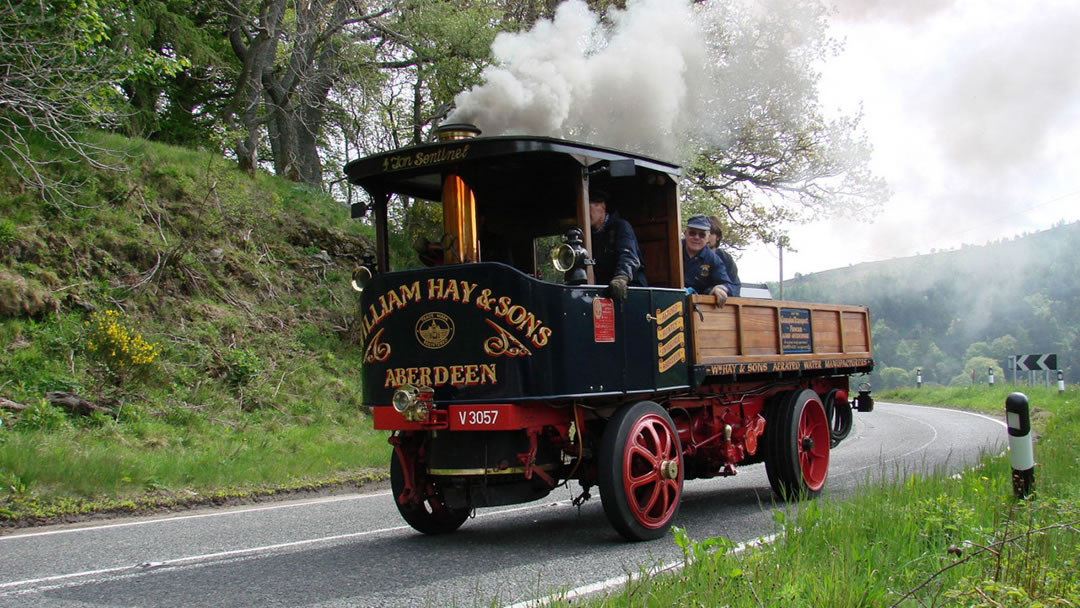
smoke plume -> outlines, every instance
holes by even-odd
[[[679,144],[699,127],[710,78],[705,35],[695,23],[693,11],[686,1],[646,0],[631,3],[627,10],[612,12],[610,26],[603,25],[581,0],[571,0],[560,5],[553,20],[539,22],[528,32],[499,34],[493,45],[494,64],[483,72],[484,83],[459,95],[448,122],[472,122],[488,135],[523,134],[554,136],[636,151],[671,159],[679,156]]]

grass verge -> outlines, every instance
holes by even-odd
[[[1037,412],[1036,493],[1025,501],[1013,498],[1008,456],[989,455],[962,475],[907,475],[901,483],[882,483],[844,501],[818,500],[776,513],[777,541],[738,553],[728,551],[734,544],[722,539],[689,540],[676,529],[676,542],[683,547],[685,568],[667,575],[639,577],[618,592],[589,600],[587,606],[782,606],[789,607],[958,606],[987,607],[1080,606],[1080,456],[1080,400],[1075,389],[1062,394],[1037,387],[1022,389]],[[1013,387],[923,390],[913,394],[899,391],[877,396],[881,401],[905,401],[967,408],[1002,415],[1005,399]],[[568,605],[557,600],[551,605]]]

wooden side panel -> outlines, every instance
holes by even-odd
[[[843,333],[847,352],[870,352],[869,322],[868,314],[860,312],[843,312]]]
[[[778,327],[778,308],[758,306],[740,306],[732,308],[740,313],[743,329],[744,341],[742,351],[735,354],[754,355],[775,355],[779,353]]]
[[[694,329],[695,360],[702,360],[698,357],[709,358],[737,356],[739,342],[736,310],[732,308],[717,308],[713,305],[694,304],[688,312]]]
[[[838,353],[842,352],[840,325],[840,312],[829,310],[816,310],[812,312],[813,352],[818,353]]]

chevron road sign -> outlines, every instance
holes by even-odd
[[[1028,355],[1017,355],[1016,360],[1016,371],[1048,371],[1057,369],[1057,354],[1030,354]]]

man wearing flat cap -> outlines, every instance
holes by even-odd
[[[589,189],[590,202],[589,206],[594,264],[594,278],[597,284],[608,283],[612,298],[621,300],[626,298],[628,286],[647,286],[641,250],[631,225],[614,212],[608,212],[607,207],[608,197],[606,192],[598,189]]]
[[[735,292],[735,285],[727,274],[725,264],[714,251],[707,246],[707,238],[711,228],[710,219],[703,215],[696,215],[689,219],[684,235],[683,252],[684,285],[690,293],[713,295],[719,304],[723,304],[729,295]]]

